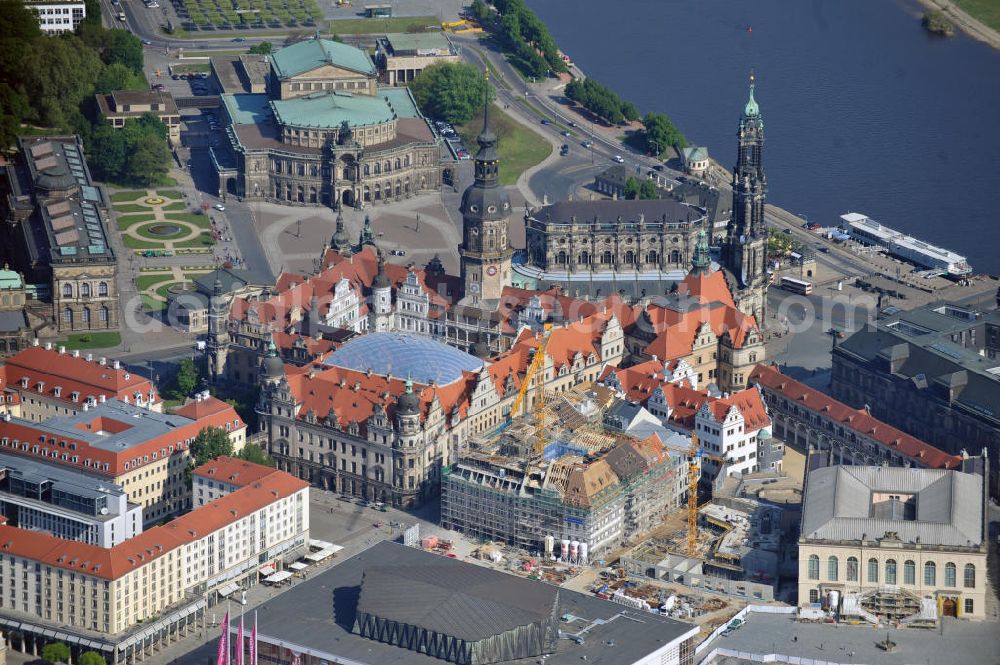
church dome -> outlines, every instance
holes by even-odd
[[[397,413],[400,415],[415,415],[420,413],[420,400],[417,394],[413,390],[413,385],[412,380],[407,379],[406,386],[406,391],[397,398]]]
[[[500,220],[509,216],[511,209],[510,199],[505,188],[501,187],[482,187],[473,183],[463,194],[461,209],[463,216],[486,220]]]

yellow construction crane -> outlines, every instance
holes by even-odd
[[[698,487],[700,475],[700,459],[707,459],[724,464],[726,460],[722,457],[711,455],[699,448],[697,432],[692,432],[691,444],[688,457],[688,480],[689,484],[688,503],[688,511],[687,546],[688,556],[692,557],[696,556],[698,501]]]
[[[547,346],[552,330],[552,324],[547,323],[543,325],[543,334],[535,354],[527,370],[518,395],[508,417],[513,420],[522,404],[532,380],[537,375],[533,413],[534,412],[535,441],[534,452],[538,454],[543,454],[546,443],[544,424],[545,417],[544,412],[545,401],[544,388],[544,364]]]

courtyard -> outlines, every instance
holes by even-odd
[[[206,209],[192,212],[179,191],[169,190],[159,191],[151,189],[146,191],[132,190],[117,192],[112,195],[112,201],[124,247],[149,256],[171,254],[211,254],[217,236],[211,216]]]

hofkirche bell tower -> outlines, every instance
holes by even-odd
[[[511,209],[509,196],[499,182],[499,157],[497,151],[497,137],[490,128],[489,115],[490,100],[486,94],[484,101],[484,126],[477,138],[479,148],[475,158],[475,181],[464,192],[460,209],[463,217],[463,239],[459,249],[463,290],[463,304],[481,305],[486,301],[495,301],[501,297],[503,287],[510,283],[513,249],[510,245],[509,228]]]
[[[738,134],[738,155],[732,183],[733,199],[732,214],[727,229],[722,253],[723,265],[732,281],[734,299],[741,312],[754,316],[758,325],[763,326],[766,313],[766,294],[768,282],[766,249],[768,236],[764,221],[764,207],[767,187],[762,158],[764,139],[763,122],[759,107],[754,97],[755,79],[751,73],[749,97],[740,120]]]

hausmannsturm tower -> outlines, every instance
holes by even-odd
[[[764,221],[764,208],[766,193],[766,180],[762,158],[764,139],[763,122],[759,107],[754,96],[755,78],[750,74],[750,94],[739,123],[738,138],[738,158],[733,174],[733,203],[731,220],[728,225],[722,254],[723,264],[732,283],[734,299],[738,308],[746,314],[753,315],[760,326],[764,326],[768,282],[766,250],[768,236]]]
[[[461,302],[482,307],[486,301],[499,301],[504,286],[510,284],[513,249],[510,245],[509,228],[511,209],[509,196],[499,182],[499,158],[497,150],[497,138],[491,129],[489,119],[489,102],[487,94],[484,103],[484,126],[477,138],[479,148],[475,158],[475,182],[464,192],[460,209],[463,217],[463,240],[459,248],[464,298]]]

